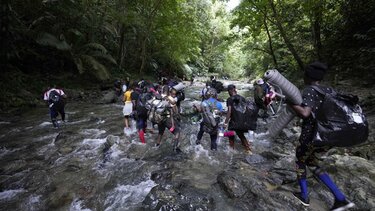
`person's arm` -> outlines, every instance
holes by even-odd
[[[226,118],[224,122],[225,126],[227,126],[231,116],[231,106],[228,106],[228,110],[226,116]]]
[[[202,112],[201,106],[199,104],[198,106],[195,104],[193,104],[193,110],[194,108],[196,112]]]
[[[311,114],[312,109],[309,107],[308,106],[304,107],[300,105],[289,105],[297,114],[300,117],[304,119],[309,117]]]
[[[172,128],[175,128],[174,119],[174,110],[172,107],[171,112],[171,116],[170,114]]]

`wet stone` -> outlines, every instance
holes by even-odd
[[[218,174],[217,180],[220,185],[222,188],[230,198],[238,198],[242,196],[246,193],[246,190],[240,182],[234,177],[230,175],[225,172],[224,172],[219,175]]]

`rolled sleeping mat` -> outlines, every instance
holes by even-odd
[[[295,85],[290,82],[282,75],[275,69],[271,69],[273,70],[269,70],[265,73],[264,77],[268,83],[272,85],[277,86],[280,88],[287,99],[294,104],[296,104],[300,105],[302,102],[302,98],[301,94],[299,90]],[[269,135],[272,137],[276,136],[295,116],[296,115],[294,111],[288,106],[287,106],[283,111],[275,120],[270,126],[268,130]]]
[[[174,89],[178,91],[180,91],[185,88],[184,84],[181,82],[180,81],[177,85],[173,86]]]
[[[281,74],[275,69],[271,69],[273,70],[268,70],[264,75],[264,77],[269,84],[273,85],[278,86],[283,92],[287,99],[294,104],[298,104],[298,105],[302,103],[302,98],[301,94],[299,90],[295,85],[290,82]]]
[[[291,120],[295,117],[295,112],[294,112],[289,106],[285,107],[281,114],[276,118],[274,122],[273,121],[268,129],[268,133],[270,137],[273,137],[277,135],[282,129],[286,127]]]

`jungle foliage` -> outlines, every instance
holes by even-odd
[[[43,79],[34,83],[36,89],[40,89],[41,84],[51,83],[59,77],[90,79],[85,81],[105,81],[117,77],[144,75],[189,77],[193,75],[207,75],[211,73],[217,73],[235,78],[260,77],[268,68],[276,68],[290,76],[298,77],[304,65],[315,60],[320,60],[330,65],[332,75],[338,73],[342,78],[346,76],[364,78],[371,85],[375,78],[371,73],[375,66],[375,1],[355,0],[244,0],[231,12],[226,7],[227,0],[42,0],[2,0],[1,5],[1,78],[8,83],[1,83],[3,95],[10,95],[26,85],[33,78]]]

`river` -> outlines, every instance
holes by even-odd
[[[283,134],[283,141],[270,141],[264,134],[270,121],[258,120],[258,129],[255,133],[255,139],[251,144],[254,155],[247,155],[237,139],[235,150],[230,149],[227,138],[218,140],[218,151],[214,152],[210,150],[209,136],[205,133],[201,145],[195,145],[199,124],[191,121],[191,115],[184,115],[182,122],[182,131],[180,145],[182,152],[178,154],[172,151],[172,135],[166,130],[161,146],[155,149],[157,129],[154,134],[146,133],[146,144],[141,144],[136,133],[126,137],[123,131],[122,104],[118,103],[110,104],[91,104],[80,102],[69,102],[66,107],[67,121],[55,130],[50,122],[47,108],[41,107],[34,108],[18,116],[1,118],[0,141],[0,200],[1,210],[156,210],[246,210],[251,208],[261,210],[297,210],[301,208],[290,195],[291,190],[296,187],[294,169],[294,142],[286,140],[298,137],[293,128]],[[197,103],[201,86],[186,87],[186,99],[182,105],[184,113],[189,113],[193,103]],[[225,186],[229,178],[233,178],[244,186],[227,190]],[[315,199],[315,210],[326,210],[329,206],[320,204],[318,199]],[[239,92],[247,97],[252,95],[244,83]],[[322,189],[317,196],[330,195]],[[257,197],[251,195],[255,191],[264,192]],[[222,93],[219,98],[226,99],[228,94]],[[332,203],[332,197],[327,197],[327,203]],[[233,172],[238,176],[230,176]],[[253,187],[250,192],[247,187]]]

